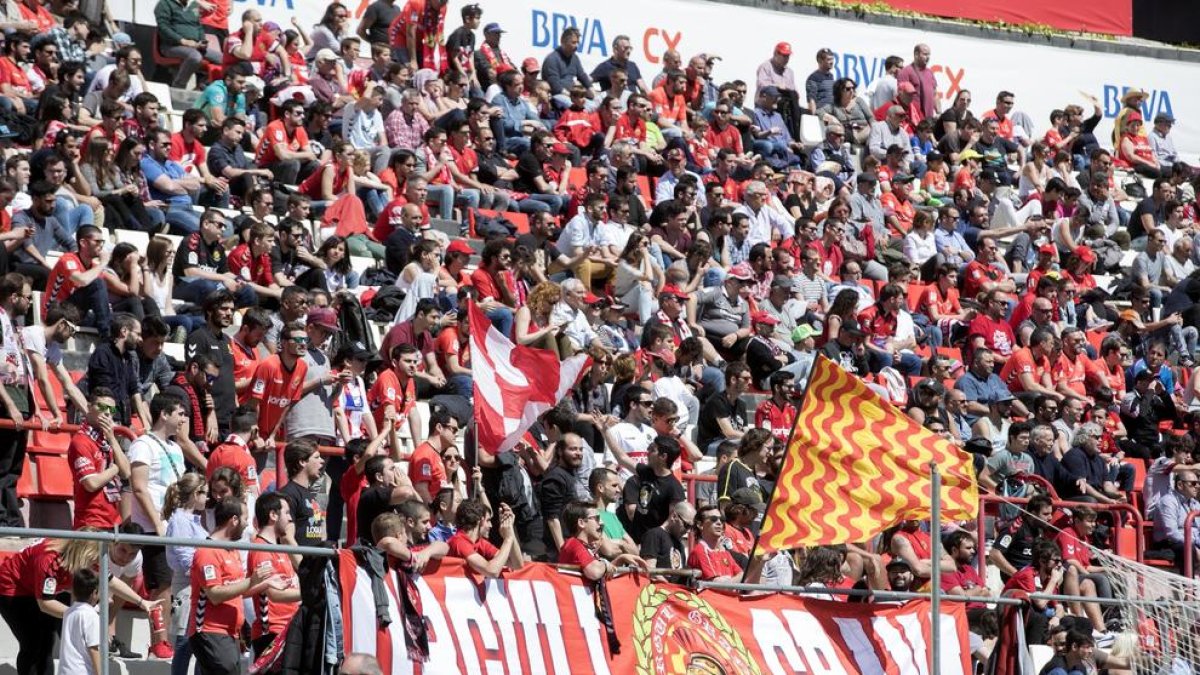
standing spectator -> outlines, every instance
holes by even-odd
[[[148,533],[166,536],[166,525],[162,515],[168,488],[182,478],[186,470],[182,450],[171,438],[187,432],[188,417],[182,400],[170,395],[160,394],[151,401],[150,429],[130,444],[128,456],[131,469],[132,503],[131,518]],[[163,603],[163,618],[166,625],[171,623],[171,610],[170,603],[172,575],[163,546],[146,546],[142,548],[143,560],[143,582],[152,599]],[[151,653],[160,658],[168,657],[173,649],[165,640],[151,647]]]
[[[98,675],[100,671],[100,653],[101,627],[96,606],[99,601],[97,573],[90,569],[84,568],[76,571],[73,576],[71,593],[73,602],[63,616],[59,654],[59,675]]]
[[[309,310],[305,324],[307,343],[302,353],[306,373],[302,395],[287,411],[284,425],[289,440],[307,439],[317,445],[332,446],[336,444],[333,411],[334,402],[343,387],[353,377],[349,371],[333,372],[328,351],[332,337],[341,331],[338,325],[336,312],[332,308],[322,307]]]
[[[586,110],[594,110],[597,106],[591,79],[584,69],[577,53],[581,38],[581,30],[571,25],[563,31],[560,37],[558,47],[545,57],[542,64],[542,77],[550,86],[550,92],[558,108],[566,108],[570,106],[570,100],[567,92],[573,85],[578,84],[586,89],[588,101],[585,105]]]
[[[79,315],[73,306],[54,304],[49,306],[43,316],[42,325],[29,326],[21,329],[21,341],[26,356],[29,360],[33,376],[41,391],[42,399],[47,405],[45,412],[51,423],[64,421],[63,411],[59,408],[55,391],[62,391],[66,401],[80,410],[86,410],[88,406],[86,399],[63,364],[63,354],[62,349],[75,334]],[[50,383],[50,371],[58,381],[58,389]]]
[[[814,116],[819,108],[830,106],[834,103],[833,88],[835,77],[833,71],[836,60],[836,56],[832,50],[827,48],[820,48],[816,55],[817,68],[806,79],[805,86],[807,101],[807,111]]]
[[[765,88],[773,86],[780,90],[791,92],[797,92],[794,74],[788,65],[792,51],[792,46],[786,42],[780,42],[775,45],[771,58],[759,66],[756,72],[756,99]]]
[[[141,324],[130,314],[119,314],[114,316],[112,330],[107,340],[97,345],[88,362],[87,376],[89,387],[106,387],[116,395],[117,413],[113,419],[122,425],[129,425],[135,411],[144,426],[150,420],[149,410],[138,389],[139,381],[136,351],[141,342]]]
[[[130,464],[113,433],[114,422],[113,414],[117,409],[114,393],[103,387],[93,387],[90,392],[86,418],[78,433],[72,435],[67,454],[74,481],[74,515],[72,527],[78,529],[89,526],[102,530],[111,530],[122,522],[120,510],[122,489],[130,477]]]
[[[480,89],[486,91],[495,83],[497,76],[506,72],[516,70],[516,66],[508,55],[501,49],[500,44],[501,37],[505,32],[498,23],[488,23],[483,30],[484,41],[474,53],[475,69]]]
[[[554,446],[554,462],[542,476],[538,486],[539,501],[545,522],[545,544],[552,560],[556,559],[570,535],[563,523],[563,512],[575,498],[576,474],[583,462],[583,453],[585,449],[583,438],[573,433],[565,433]]]
[[[288,483],[277,491],[287,500],[295,525],[295,536],[299,545],[310,546],[321,546],[326,540],[326,512],[322,508],[313,487],[322,474],[324,466],[324,461],[318,448],[312,443],[305,441],[293,441],[288,443],[283,452],[284,465],[288,476]]]
[[[666,522],[674,505],[686,499],[682,484],[675,478],[672,469],[682,450],[678,440],[659,434],[651,445],[647,457],[649,463],[638,465],[634,474],[625,484],[623,491],[623,505],[618,514],[627,532],[637,541],[649,530]]]
[[[178,0],[159,0],[154,9],[155,23],[159,32],[159,50],[164,56],[181,60],[170,86],[184,90],[204,60],[217,65],[223,60],[221,54],[210,46],[206,38],[198,16],[194,7]]]
[[[388,43],[389,39],[389,31],[393,22],[401,14],[401,8],[396,7],[395,0],[376,0],[369,4],[359,21],[356,33],[363,41],[369,44]]]
[[[705,581],[729,583],[740,582],[742,570],[729,551],[722,544],[725,534],[725,521],[719,508],[712,505],[697,508],[694,525],[697,536],[688,557],[688,566],[699,571],[699,579]]]
[[[933,71],[929,66],[931,51],[927,44],[918,44],[913,48],[913,62],[900,70],[896,77],[899,83],[908,82],[915,88],[920,118],[910,120],[911,125],[915,125],[923,119],[937,119],[940,108],[940,101],[938,96],[936,80]]]
[[[188,631],[190,645],[197,661],[198,669],[206,673],[237,673],[240,668],[241,651],[238,641],[244,619],[242,598],[255,596],[264,592],[287,590],[287,582],[276,573],[272,566],[255,567],[248,578],[238,551],[200,547],[195,552],[190,573],[191,604]],[[244,505],[236,499],[228,498],[217,502],[214,512],[215,528],[211,536],[212,540],[227,542],[241,540],[249,524]]]
[[[268,586],[252,596],[257,617],[251,628],[252,643],[254,654],[258,656],[280,635],[286,630],[292,617],[298,609],[301,598],[299,582],[294,566],[296,557],[277,552],[249,551],[246,566],[248,570],[268,569],[282,583]],[[262,496],[255,505],[255,518],[258,533],[252,542],[270,545],[296,545],[295,526],[286,500],[277,493]]]
[[[871,90],[867,92],[870,96],[869,106],[872,111],[879,108],[896,97],[898,84],[897,76],[904,67],[904,62],[902,57],[892,55],[886,58],[884,62],[884,74],[872,83]]]

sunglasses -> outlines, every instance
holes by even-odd
[[[306,344],[310,341],[307,336],[293,336],[288,339],[292,342],[298,344]]]
[[[102,414],[112,415],[118,412],[118,407],[114,405],[110,405],[99,403],[95,404],[97,410]]]

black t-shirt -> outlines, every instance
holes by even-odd
[[[642,538],[639,554],[644,560],[651,561],[654,567],[664,569],[681,569],[685,566],[687,559],[686,550],[682,541],[672,536],[663,527],[659,526],[646,531]]]
[[[356,515],[357,531],[362,539],[369,541],[371,537],[371,526],[376,518],[383,513],[395,511],[394,506],[391,502],[392,494],[392,488],[387,486],[374,486],[363,489],[360,495]]]
[[[547,522],[553,519],[561,519],[564,509],[574,498],[575,477],[563,467],[556,465],[544,474],[538,486],[538,494],[541,505],[542,516]],[[548,552],[556,551],[550,527],[546,526],[544,533],[544,538]],[[566,524],[560,521],[564,542],[567,538]]]
[[[686,498],[683,487],[674,475],[660,476],[655,475],[648,465],[641,464],[636,467],[635,475],[628,480],[624,486],[622,507],[618,511],[619,518],[632,538],[637,542],[649,529],[662,525],[669,516],[671,507],[676,503]],[[626,515],[626,505],[635,504],[634,514],[631,518]]]
[[[982,161],[984,167],[994,169],[998,171],[1007,171],[1007,155],[1018,151],[1017,145],[997,135],[991,143],[986,143],[981,139],[976,142],[975,149],[986,157]]]
[[[518,247],[523,246],[532,252],[540,250],[544,252],[547,266],[558,257],[559,253],[557,248],[550,239],[539,241],[539,238],[531,233],[520,234],[516,239],[516,244]]]
[[[717,420],[727,417],[735,430],[743,430],[747,427],[748,415],[746,405],[740,398],[731,404],[726,394],[715,394],[708,398],[701,408],[698,427],[698,444],[701,450],[706,450],[707,446],[714,441],[724,438]]]
[[[756,335],[748,342],[746,349],[746,361],[751,370],[755,383],[761,386],[769,376],[780,369],[781,365],[767,338]],[[787,363],[791,363],[793,358],[787,351],[781,351],[781,355]]]
[[[449,35],[446,42],[447,57],[450,63],[457,63],[461,67],[464,63],[468,64],[467,69],[473,67],[475,44],[475,37],[474,32],[464,26],[460,26]]]
[[[541,160],[530,150],[521,155],[516,168],[518,177],[513,186],[516,191],[532,194],[542,193],[537,186],[535,179],[540,177],[544,179],[544,174]]]
[[[1147,235],[1142,223],[1142,217],[1145,215],[1151,215],[1155,226],[1161,225],[1165,219],[1165,215],[1164,211],[1165,203],[1161,205],[1156,203],[1152,197],[1147,197],[1138,204],[1131,216],[1128,226],[1129,235],[1133,240]]]
[[[1009,531],[1001,535],[995,542],[995,546],[1012,566],[1018,570],[1022,569],[1030,564],[1032,560],[1032,549],[1035,542],[1041,539],[1040,529],[1024,521],[1018,521],[1013,523]]]
[[[325,516],[312,490],[293,481],[290,481],[279,490],[280,495],[287,500],[295,523],[295,535],[298,546],[321,546],[325,541]]]
[[[370,43],[389,43],[389,28],[394,19],[401,13],[402,9],[394,3],[383,0],[377,0],[368,6],[363,15],[361,21],[366,24],[369,19],[372,20],[366,32]]]
[[[226,270],[226,256],[225,251],[219,239],[211,244],[205,242],[201,234],[197,232],[189,235],[182,240],[174,260],[172,272],[177,280],[183,279],[186,270],[195,267],[208,272],[221,273]]]
[[[185,354],[188,361],[198,354],[208,355],[220,368],[220,374],[210,389],[215,406],[218,425],[222,435],[228,432],[234,411],[237,406],[235,385],[233,373],[234,367],[230,338],[223,333],[215,336],[207,324],[198,328],[190,333],[185,344]]]

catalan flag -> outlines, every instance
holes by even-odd
[[[942,475],[942,516],[949,520],[974,519],[978,509],[978,491],[969,454],[929,431],[877,395],[860,380],[821,355],[815,363],[787,448],[787,454],[759,534],[759,548],[769,552],[805,546],[863,542],[902,520],[931,517],[931,484],[929,462],[936,462]]]

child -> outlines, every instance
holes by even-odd
[[[926,155],[927,169],[921,183],[922,191],[927,194],[930,200],[938,200],[939,204],[949,195],[945,161],[943,155],[936,151],[931,151]]]
[[[73,603],[63,617],[59,658],[59,675],[97,675],[100,670],[100,619],[96,606],[99,600],[98,576],[92,569],[84,567],[74,573],[72,591]]]

